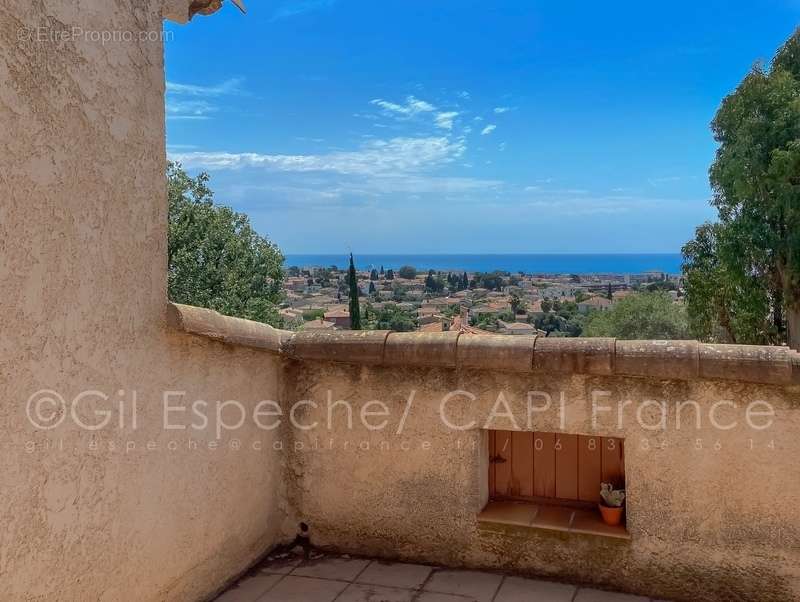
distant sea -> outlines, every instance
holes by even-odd
[[[420,270],[432,269],[446,271],[490,272],[495,270],[536,274],[637,274],[653,270],[674,274],[681,273],[681,254],[670,254],[455,254],[364,254],[354,256],[357,269],[363,270],[374,268],[397,269],[404,265],[411,265]],[[302,267],[328,267],[334,265],[340,268],[347,267],[349,260],[347,255],[330,254],[316,255],[297,254],[286,256],[286,265]]]

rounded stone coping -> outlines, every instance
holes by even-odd
[[[800,384],[800,354],[787,347],[711,344],[680,340],[666,341],[633,341],[608,338],[553,338],[519,335],[479,335],[454,332],[430,333],[400,333],[388,331],[303,331],[295,333],[274,328],[265,324],[224,316],[212,310],[170,303],[168,309],[168,322],[173,328],[226,343],[263,349],[292,359],[329,361],[353,364],[458,368],[526,373],[579,374],[603,376],[629,376],[671,380],[709,379],[780,385]]]
[[[312,360],[323,360],[340,361],[359,364],[380,364],[384,362],[384,354],[386,346],[386,340],[391,331],[354,331],[350,330],[334,331],[308,330],[290,334],[280,351],[286,355],[293,358]]]
[[[181,331],[205,337],[228,344],[256,348],[279,353],[284,342],[292,336],[291,332],[280,330],[263,323],[226,316],[212,310],[174,303],[168,303],[167,314],[167,322],[169,326]]]
[[[426,333],[413,332],[409,333],[399,333],[391,332],[386,339],[384,359],[384,365],[402,365],[444,367],[457,367],[457,345],[460,333],[456,332]]]

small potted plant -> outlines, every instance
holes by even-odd
[[[608,525],[615,526],[621,523],[624,507],[625,493],[624,489],[614,489],[613,484],[609,483],[602,483],[600,493],[602,501],[598,505],[604,522]]]

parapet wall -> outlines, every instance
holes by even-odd
[[[190,331],[193,322],[205,336],[253,345],[284,357],[284,417],[292,423],[286,448],[291,469],[290,502],[298,517],[310,524],[313,542],[340,551],[479,568],[497,568],[677,600],[743,600],[780,602],[800,598],[800,555],[796,547],[800,532],[796,501],[800,495],[798,354],[786,348],[703,344],[693,341],[631,341],[377,332],[281,332],[264,326],[254,342],[251,327],[205,315],[208,310],[178,306],[172,311],[196,317],[172,322]],[[476,519],[488,500],[488,429],[561,433],[624,439],[629,540],[612,540],[602,536],[513,527],[488,528]],[[227,332],[209,332],[208,324],[218,324]]]
[[[525,373],[576,374],[603,376],[625,376],[677,380],[714,379],[751,383],[786,385],[800,384],[800,353],[786,347],[739,345],[706,344],[695,341],[632,341],[609,338],[551,338],[535,336],[476,335],[457,333],[398,333],[387,331],[309,331],[293,333],[221,315],[210,310],[170,304],[171,324],[178,329],[225,342],[269,350],[292,359],[319,360],[368,365],[457,368]]]
[[[287,363],[285,408],[296,408],[289,462],[296,477],[290,487],[290,500],[299,517],[311,526],[312,542],[342,551],[476,568],[498,569],[628,591],[655,598],[690,601],[748,600],[754,602],[782,602],[800,599],[800,518],[796,504],[800,491],[800,430],[800,389],[795,385],[779,385],[704,378],[685,380],[651,376],[604,375],[539,371],[515,372],[488,367],[354,364],[306,358]],[[487,527],[476,519],[488,500],[488,429],[623,438],[629,540],[514,526]]]

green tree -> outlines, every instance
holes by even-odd
[[[627,296],[605,311],[596,311],[589,315],[585,324],[584,335],[591,337],[613,337],[630,340],[641,339],[687,339],[689,334],[688,324],[684,307],[673,302],[670,296],[662,292],[655,293],[643,293]]]
[[[733,343],[766,344],[777,342],[780,338],[769,318],[771,304],[770,300],[776,293],[770,290],[767,280],[755,274],[742,273],[734,254],[741,252],[738,236],[723,223],[706,223],[697,228],[695,238],[683,247],[685,299],[691,335],[702,340]]]
[[[502,272],[496,271],[489,273],[476,273],[474,279],[475,283],[475,287],[485,288],[491,290],[501,291],[505,284],[504,275]]]
[[[444,308],[441,313],[445,316],[449,318],[461,315],[461,308],[460,304],[451,304]]]
[[[378,311],[371,312],[374,316],[369,325],[369,329],[382,330],[392,330],[398,332],[407,332],[415,330],[417,326],[417,321],[415,316],[410,312],[388,302]]]
[[[510,303],[512,310],[514,314],[520,314],[524,313],[526,308],[526,304],[524,300],[515,292],[510,295]]]
[[[412,266],[406,265],[401,267],[398,271],[398,277],[405,279],[415,279],[417,275],[417,270]]]
[[[724,333],[727,339],[742,343],[789,342],[792,347],[800,349],[800,101],[800,29],[778,51],[769,68],[757,63],[732,94],[725,98],[712,123],[712,129],[719,148],[709,174],[714,196],[711,204],[718,210],[719,223],[700,226],[695,239],[684,247],[684,271],[687,299],[693,331],[704,338],[713,338],[715,331]],[[708,286],[702,279],[707,276],[714,278],[717,287]]]
[[[434,270],[430,270],[425,280],[425,287],[427,292],[434,293],[439,293],[443,291],[446,285],[440,275],[435,274]]]
[[[400,302],[404,301],[407,293],[407,289],[399,283],[394,283],[392,289],[392,297],[395,301]]]
[[[282,298],[283,268],[284,257],[276,245],[254,231],[246,215],[214,203],[213,193],[209,187],[209,176],[205,172],[192,179],[178,164],[169,162],[166,173],[168,190],[168,290],[170,299],[175,302],[213,309],[226,315],[259,321],[274,325],[282,324],[277,307]]]
[[[316,320],[323,319],[325,311],[321,309],[315,309],[311,310],[303,311],[302,317],[304,321],[312,321]]]
[[[674,282],[667,280],[663,280],[645,285],[644,289],[650,292],[663,291],[673,291],[678,289]]]
[[[351,253],[348,273],[349,289],[349,300],[350,326],[352,330],[362,330],[360,311],[360,307],[358,282],[357,275],[354,264],[353,254]]]

